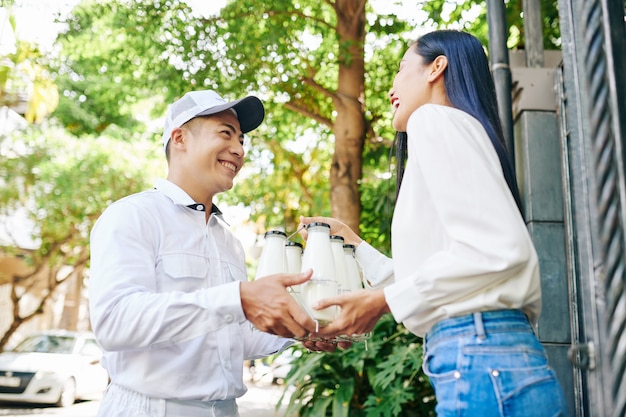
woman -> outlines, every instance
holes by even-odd
[[[415,334],[424,338],[424,370],[436,391],[438,416],[552,416],[567,415],[563,393],[553,370],[548,366],[545,352],[534,332],[542,304],[537,256],[520,211],[520,201],[514,175],[507,157],[497,110],[495,88],[483,47],[477,39],[464,32],[444,30],[429,33],[410,46],[403,58],[389,94],[394,111],[393,126],[399,132],[407,132],[408,159],[395,208],[392,225],[393,262],[375,250],[345,225],[334,219],[318,217],[301,218],[303,225],[319,220],[331,224],[331,233],[344,236],[345,242],[357,245],[356,255],[370,284],[380,288],[322,300],[315,308],[341,305],[341,316],[318,333],[323,336],[366,333],[371,330],[382,315],[389,312]]]

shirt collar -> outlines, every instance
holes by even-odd
[[[193,200],[183,189],[168,180],[160,178],[156,180],[154,187],[156,189],[168,196],[175,204],[185,206],[194,210],[203,212],[206,211],[206,206]],[[212,202],[211,213],[217,216],[222,216],[223,212]]]
[[[203,204],[197,203],[193,203],[186,206],[197,211],[200,211],[205,212],[207,207]],[[211,213],[212,214],[219,215],[223,215],[220,209],[213,203],[212,202]]]

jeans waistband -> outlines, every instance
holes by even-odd
[[[442,339],[469,336],[476,336],[480,338],[486,337],[489,333],[493,333],[509,331],[525,331],[534,333],[534,329],[530,323],[527,317],[521,310],[515,309],[498,310],[472,313],[465,315],[442,320],[435,324],[426,335],[425,339],[425,343],[430,344]]]

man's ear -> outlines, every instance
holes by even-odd
[[[170,138],[170,146],[172,147],[185,144],[185,135],[183,129],[179,127],[177,127],[172,130]]]
[[[438,55],[435,59],[430,65],[430,71],[428,81],[436,81],[439,77],[443,76],[443,74],[448,65],[448,61],[446,55]]]

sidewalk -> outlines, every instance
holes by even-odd
[[[284,417],[285,404],[278,412],[275,407],[285,388],[285,385],[280,385],[272,384],[271,375],[259,376],[255,377],[253,381],[250,375],[244,369],[244,382],[248,388],[248,392],[243,396],[237,400],[240,417]],[[288,396],[283,400],[283,404],[288,403]]]
[[[262,375],[257,375],[252,382],[250,374],[244,373],[244,382],[248,388],[248,392],[237,401],[240,417],[284,417],[284,406],[277,412],[275,407],[284,390],[284,385],[272,384],[272,374]],[[0,404],[0,417],[95,417],[97,413],[100,403],[99,399],[89,401],[80,401],[70,407],[64,408],[39,405],[21,404]],[[284,402],[288,403],[288,397]]]

